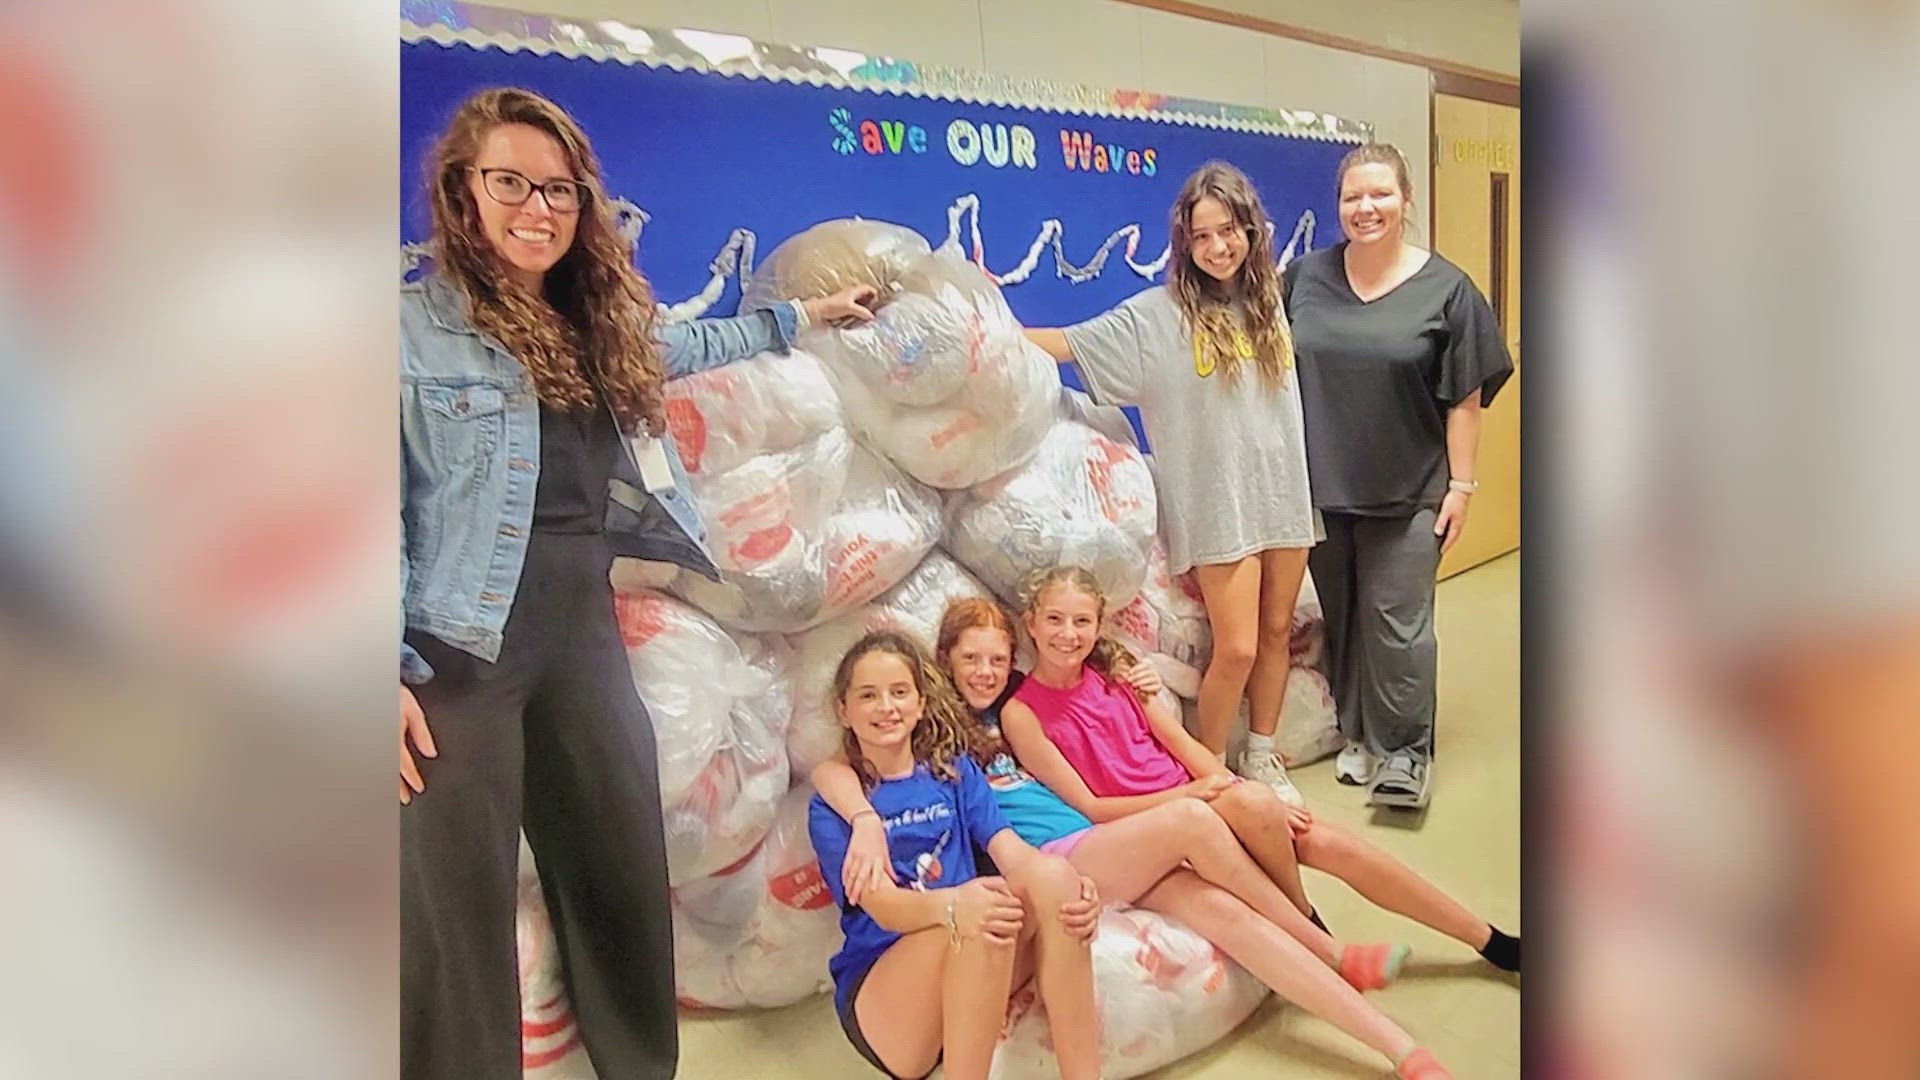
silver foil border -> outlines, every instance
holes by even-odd
[[[1373,140],[1372,124],[1314,111],[1253,107],[1052,80],[1000,76],[830,48],[803,48],[759,42],[739,35],[690,30],[636,27],[611,19],[573,19],[450,0],[401,0],[400,40],[569,57],[633,65],[994,106],[1030,108],[1045,112],[1120,118],[1358,145]]]

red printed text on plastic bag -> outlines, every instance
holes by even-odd
[[[773,876],[769,882],[769,893],[778,903],[795,910],[817,910],[831,905],[832,898],[817,863],[810,862],[791,871]]]
[[[1095,436],[1087,460],[1088,476],[1100,502],[1103,514],[1109,522],[1118,523],[1124,517],[1140,511],[1143,507],[1143,500],[1136,495],[1122,498],[1112,491],[1115,466],[1130,462],[1131,456],[1126,449],[1103,437]]]
[[[695,403],[687,398],[671,396],[666,399],[665,410],[669,429],[684,466],[690,475],[699,475],[707,441],[707,427],[705,418]]]
[[[616,593],[614,597],[615,615],[623,643],[627,649],[639,648],[654,639],[665,629],[666,621],[665,602],[656,596],[640,594]]]

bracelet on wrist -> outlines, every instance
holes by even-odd
[[[1453,479],[1449,481],[1448,486],[1450,491],[1468,495],[1474,494],[1477,490],[1479,485],[1477,481]]]
[[[857,823],[864,817],[873,817],[876,821],[880,820],[878,812],[870,808],[857,811],[849,820],[850,825]]]
[[[950,943],[953,950],[957,951],[961,948],[962,940],[957,925],[955,902],[951,897],[947,902],[945,912],[945,924],[949,934]]]

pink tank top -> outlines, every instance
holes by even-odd
[[[1122,684],[1109,682],[1090,667],[1084,667],[1080,682],[1070,690],[1051,688],[1028,676],[1013,697],[1033,711],[1046,734],[1097,797],[1116,797],[1149,794],[1187,783],[1192,779],[1185,767],[1164,748],[1153,735],[1144,709],[1131,689]]]

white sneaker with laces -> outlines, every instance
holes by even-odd
[[[1379,762],[1364,742],[1348,742],[1338,755],[1336,761],[1336,778],[1340,783],[1351,786],[1365,785],[1370,782]]]
[[[1290,779],[1283,764],[1276,754],[1270,753],[1260,757],[1248,752],[1242,752],[1234,771],[1245,779],[1264,784],[1273,789],[1282,800],[1292,805],[1305,807],[1305,799]]]

